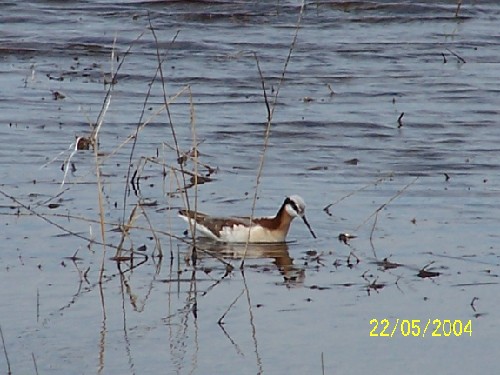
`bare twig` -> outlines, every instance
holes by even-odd
[[[244,353],[238,345],[230,336],[227,332],[222,324],[219,324],[220,329],[221,329],[226,337],[230,342],[233,347],[234,347],[236,352],[239,356],[244,357]]]
[[[327,89],[328,87],[330,97],[334,96],[335,94],[335,93],[330,84],[328,82],[327,85]]]
[[[333,206],[337,205],[337,204],[353,195],[366,189],[369,187],[376,185],[388,178],[392,176],[393,175],[389,175],[384,177],[379,178],[373,182],[366,185],[354,191],[353,191],[346,195],[329,204],[323,208],[323,210],[328,216],[332,216],[332,215],[329,210]]]
[[[470,305],[474,312],[476,312],[475,303],[475,302],[479,300],[479,298],[477,297],[473,297],[472,301],[471,301]]]
[[[157,232],[153,226],[149,217],[143,206],[141,205],[140,207],[143,215],[149,226],[152,235],[155,241],[155,250],[156,248],[158,252],[158,256],[160,259],[164,256],[162,251],[160,238],[158,237]]]
[[[12,200],[18,205],[35,216],[56,227],[62,231],[89,242],[92,242],[110,247],[114,247],[113,245],[107,244],[103,242],[98,242],[92,239],[67,229],[59,224],[49,219],[44,215],[40,214],[32,209],[28,206],[23,203],[16,198],[8,194],[1,190],[0,189],[0,194]],[[65,217],[68,215],[62,215]]]
[[[459,55],[455,52],[448,48],[446,48],[446,50],[456,57],[460,62],[465,63],[466,63],[466,60]]]
[[[373,217],[375,217],[370,233],[370,243],[375,259],[378,259],[373,242],[373,236],[376,226],[378,220],[378,216],[379,212],[389,205],[393,201],[397,198],[401,196],[405,191],[419,179],[419,177],[417,177],[406,185],[394,195],[386,202],[381,205],[354,230],[357,231]]]
[[[272,118],[272,114],[267,95],[267,92],[265,86],[265,82],[260,66],[257,54],[258,53],[254,52],[254,58],[255,58],[258,71],[261,82],[262,91],[263,91],[264,100],[267,112],[267,124],[269,125],[271,122]],[[267,136],[268,129],[267,127],[266,130],[266,134]]]
[[[378,215],[379,212],[386,207],[393,201],[403,194],[405,191],[419,179],[419,177],[415,177],[411,182],[406,185],[394,195],[386,202],[381,205],[371,214],[357,227],[356,227],[355,231],[357,231],[367,222],[374,216]]]
[[[375,215],[374,221],[370,232],[370,243],[375,259],[378,259],[373,242],[373,236],[376,226],[378,219],[378,215],[379,211],[377,211]]]
[[[245,289],[242,289],[242,290],[238,296],[234,299],[219,319],[217,323],[220,325],[224,324],[224,320],[227,314],[236,303],[239,299],[245,292]]]
[[[398,128],[404,127],[403,126],[402,119],[405,113],[403,111],[398,118],[397,123],[398,121]]]

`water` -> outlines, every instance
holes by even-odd
[[[299,2],[42,2],[3,2],[0,6],[0,76],[3,92],[0,102],[1,221],[3,249],[0,253],[0,322],[7,355],[0,355],[0,372],[8,372],[7,357],[12,373],[249,373],[323,373],[381,372],[414,374],[433,370],[440,373],[497,372],[496,341],[500,318],[497,307],[499,203],[498,125],[500,58],[499,31],[500,6],[494,1],[464,2],[456,18],[456,1],[372,2],[310,2],[303,12],[296,43],[292,46],[301,7]],[[273,215],[285,195],[300,194],[307,201],[307,216],[319,239],[313,239],[303,224],[294,221],[286,247],[255,246],[247,255],[244,274],[239,271],[241,247],[201,243],[212,252],[200,253],[196,267],[186,260],[190,247],[182,241],[185,226],[175,212],[184,205],[172,167],[178,167],[174,140],[165,110],[161,79],[154,80],[160,53],[172,124],[181,152],[186,152],[199,141],[200,162],[216,170],[198,190],[198,209],[216,214],[250,214],[263,147],[267,112],[257,60],[271,106],[279,89],[257,202],[256,214]],[[119,69],[99,137],[105,242],[117,247],[122,237],[115,229],[136,213],[123,247],[138,250],[132,262],[113,262],[114,248],[103,249],[100,229],[96,160],[93,151],[77,151],[66,176],[61,168],[76,137],[89,135],[105,101],[110,73]],[[397,321],[448,319],[472,324],[472,336],[403,337],[400,325],[393,337],[370,337],[371,319]],[[336,239],[343,231],[359,236],[347,246]],[[127,179],[136,170],[141,179],[126,193]],[[130,138],[140,123],[148,123],[140,131],[134,149]],[[384,270],[383,258],[401,266]],[[134,210],[137,202],[150,202],[142,208]],[[215,254],[236,268],[231,271]],[[291,48],[284,81],[280,81]],[[104,261],[102,289],[98,282]],[[332,203],[329,216],[322,208]]]

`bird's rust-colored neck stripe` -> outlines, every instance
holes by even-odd
[[[275,217],[271,218],[259,218],[254,220],[254,223],[258,224],[270,230],[275,230],[287,232],[290,226],[291,222],[293,218],[287,213],[285,207],[285,202],[281,207]]]

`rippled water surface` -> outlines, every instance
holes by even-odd
[[[497,373],[500,318],[498,307],[500,184],[500,85],[500,4],[496,1],[464,1],[457,10],[457,1],[311,1],[304,6],[294,1],[245,2],[115,1],[76,1],[0,2],[0,166],[0,283],[1,373],[78,374],[214,373],[225,374],[331,373],[348,374]],[[187,189],[191,207],[219,215],[250,215],[257,183],[256,215],[273,215],[286,195],[299,194],[307,201],[307,217],[318,237],[314,240],[299,219],[292,225],[288,244],[249,246],[243,270],[239,270],[245,247],[200,241],[194,265],[185,226],[175,213],[186,204],[181,189],[197,172],[204,183]],[[89,137],[98,122],[98,149],[74,151],[76,137]],[[346,244],[337,240],[340,232],[358,236]],[[265,137],[269,113],[272,117],[268,142]],[[261,177],[257,180],[260,161],[264,161]]]

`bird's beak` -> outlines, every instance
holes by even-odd
[[[313,238],[317,238],[315,234],[307,220],[305,215],[303,215],[302,218],[305,224],[309,230],[313,237]]]

